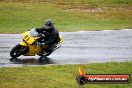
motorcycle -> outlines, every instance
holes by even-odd
[[[22,34],[23,41],[18,44],[14,47],[12,49],[10,52],[10,56],[13,58],[16,58],[22,55],[25,56],[35,56],[36,54],[40,56],[42,55],[40,54],[42,50],[42,47],[38,46],[38,42],[39,44],[38,40],[40,37],[38,33],[34,30],[29,30],[31,31],[26,31],[26,32]],[[53,48],[52,52],[51,51],[50,53],[45,51],[43,55],[45,56],[45,57],[50,55],[50,54],[57,49],[61,47],[63,40],[62,36],[60,34],[59,36],[60,40]],[[43,49],[44,49],[48,46],[45,45],[44,47],[43,45]],[[44,36],[43,34],[42,36]]]

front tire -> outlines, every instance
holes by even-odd
[[[14,58],[16,58],[20,56],[20,54],[21,56],[23,52],[22,49],[23,46],[19,44],[14,47],[13,48],[10,53],[10,56]]]

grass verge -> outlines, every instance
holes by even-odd
[[[88,84],[83,86],[79,86],[76,82],[76,76],[78,73],[78,65],[58,65],[56,66],[38,66],[32,67],[28,66],[22,67],[4,67],[0,68],[0,88],[130,88],[132,87],[132,83],[128,84]],[[132,62],[111,62],[107,63],[101,63],[84,65],[82,66],[86,69],[86,73],[89,74],[130,74],[132,77]]]
[[[130,0],[8,0],[0,0],[0,33],[20,33],[35,27],[41,27],[43,24],[44,20],[50,18],[54,20],[56,28],[60,31],[69,31],[94,30],[117,29],[132,28],[132,9],[132,1]]]

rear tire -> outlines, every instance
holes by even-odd
[[[23,52],[22,49],[23,46],[19,44],[14,47],[13,48],[10,53],[10,56],[14,58],[19,57],[21,55],[22,55]]]
[[[52,52],[46,52],[45,56],[49,56]]]
[[[37,55],[44,57],[50,56],[49,55],[53,52],[46,52],[42,53],[41,51],[41,53]]]

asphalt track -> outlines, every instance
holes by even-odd
[[[36,55],[37,56],[21,56],[16,60],[11,58],[9,54],[9,53],[13,46],[14,46],[20,42],[21,40],[22,42],[21,36],[22,38],[21,34],[0,34],[0,67],[20,66],[39,65],[58,64],[74,64],[93,63],[98,63],[109,62],[114,61],[115,62],[132,61],[132,30],[115,30],[113,31],[96,31],[78,32],[63,32],[59,33],[63,36],[64,40],[62,47],[57,50],[50,55],[49,57],[40,59],[40,57]]]

